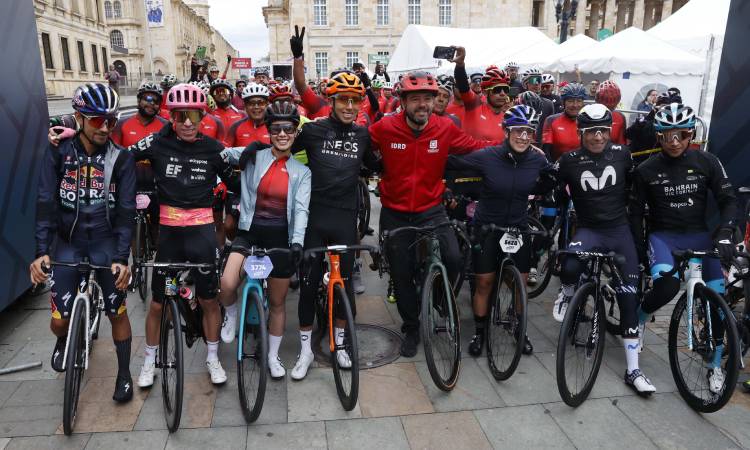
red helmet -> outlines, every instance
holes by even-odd
[[[269,90],[269,102],[272,102],[277,99],[281,97],[293,97],[292,89],[288,85],[279,83],[273,84],[269,84],[268,86]]]
[[[606,80],[599,85],[595,98],[597,103],[605,105],[608,109],[613,110],[617,107],[621,99],[621,93],[619,88],[616,83],[610,80]]]
[[[508,86],[510,84],[510,80],[505,71],[499,69],[495,66],[489,66],[486,71],[482,78],[480,85],[483,90],[492,88],[499,85],[504,85]]]
[[[404,95],[410,92],[428,92],[437,95],[438,93],[438,85],[435,77],[430,73],[422,71],[408,72],[401,80],[399,83],[399,95]]]

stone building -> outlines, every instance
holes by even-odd
[[[305,55],[310,77],[323,76],[337,67],[351,67],[352,63],[361,60],[372,67],[375,60],[387,61],[394,50],[404,30],[409,24],[469,28],[535,26],[555,39],[560,33],[555,16],[555,5],[560,1],[568,5],[571,0],[270,0],[263,11],[269,34],[270,62],[282,62],[290,60],[289,40],[295,24],[306,26]],[[580,0],[578,4],[576,20],[570,23],[569,36],[584,33],[596,38],[600,30],[606,28],[613,32],[632,26],[648,29],[683,5],[688,0]]]

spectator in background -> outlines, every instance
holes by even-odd
[[[632,153],[640,153],[633,158],[636,165],[648,158],[652,153],[642,153],[647,150],[655,150],[657,146],[657,139],[654,127],[654,119],[655,115],[662,106],[674,103],[682,103],[682,98],[678,95],[671,95],[667,92],[658,95],[655,101],[655,106],[645,115],[640,113],[633,124],[626,129],[625,136],[630,142],[629,148]]]
[[[373,81],[378,80],[382,81],[383,82],[391,82],[390,78],[388,74],[385,70],[384,66],[380,61],[376,61],[375,72],[373,76]]]
[[[109,65],[109,72],[105,73],[104,77],[108,82],[110,87],[119,95],[119,87],[120,75],[115,69],[114,65]]]
[[[268,83],[270,79],[268,70],[264,68],[260,68],[256,70],[254,74],[256,83],[264,85],[264,86],[269,84]]]
[[[482,73],[472,73],[469,78],[470,78],[470,88],[475,94],[481,98],[483,98],[481,84],[482,78],[484,74]]]
[[[656,89],[652,89],[647,92],[645,97],[637,106],[637,111],[651,112],[653,109],[657,99],[658,95],[658,91]]]
[[[596,94],[600,83],[599,80],[595,79],[590,82],[589,87],[589,91],[587,96],[585,100],[595,100]]]

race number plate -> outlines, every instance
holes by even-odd
[[[255,279],[267,279],[273,268],[273,264],[268,256],[259,257],[255,256],[250,256],[245,259],[244,265],[244,269],[250,278]]]
[[[523,245],[522,236],[518,235],[518,236],[505,232],[500,240],[500,244],[502,251],[509,254],[513,254],[519,251],[522,245]]]

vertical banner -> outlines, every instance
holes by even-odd
[[[164,9],[163,0],[145,0],[148,27],[152,28],[157,27],[164,27]]]
[[[30,286],[28,267],[35,254],[35,231],[36,198],[39,163],[47,147],[48,112],[38,36],[36,27],[33,1],[1,1],[0,6],[0,34],[4,42],[14,42],[4,48],[5,58],[14,64],[0,64],[0,79],[14,81],[0,84],[0,135],[4,141],[0,151],[3,161],[0,167],[0,257],[2,270],[0,270],[0,310],[4,309]]]

